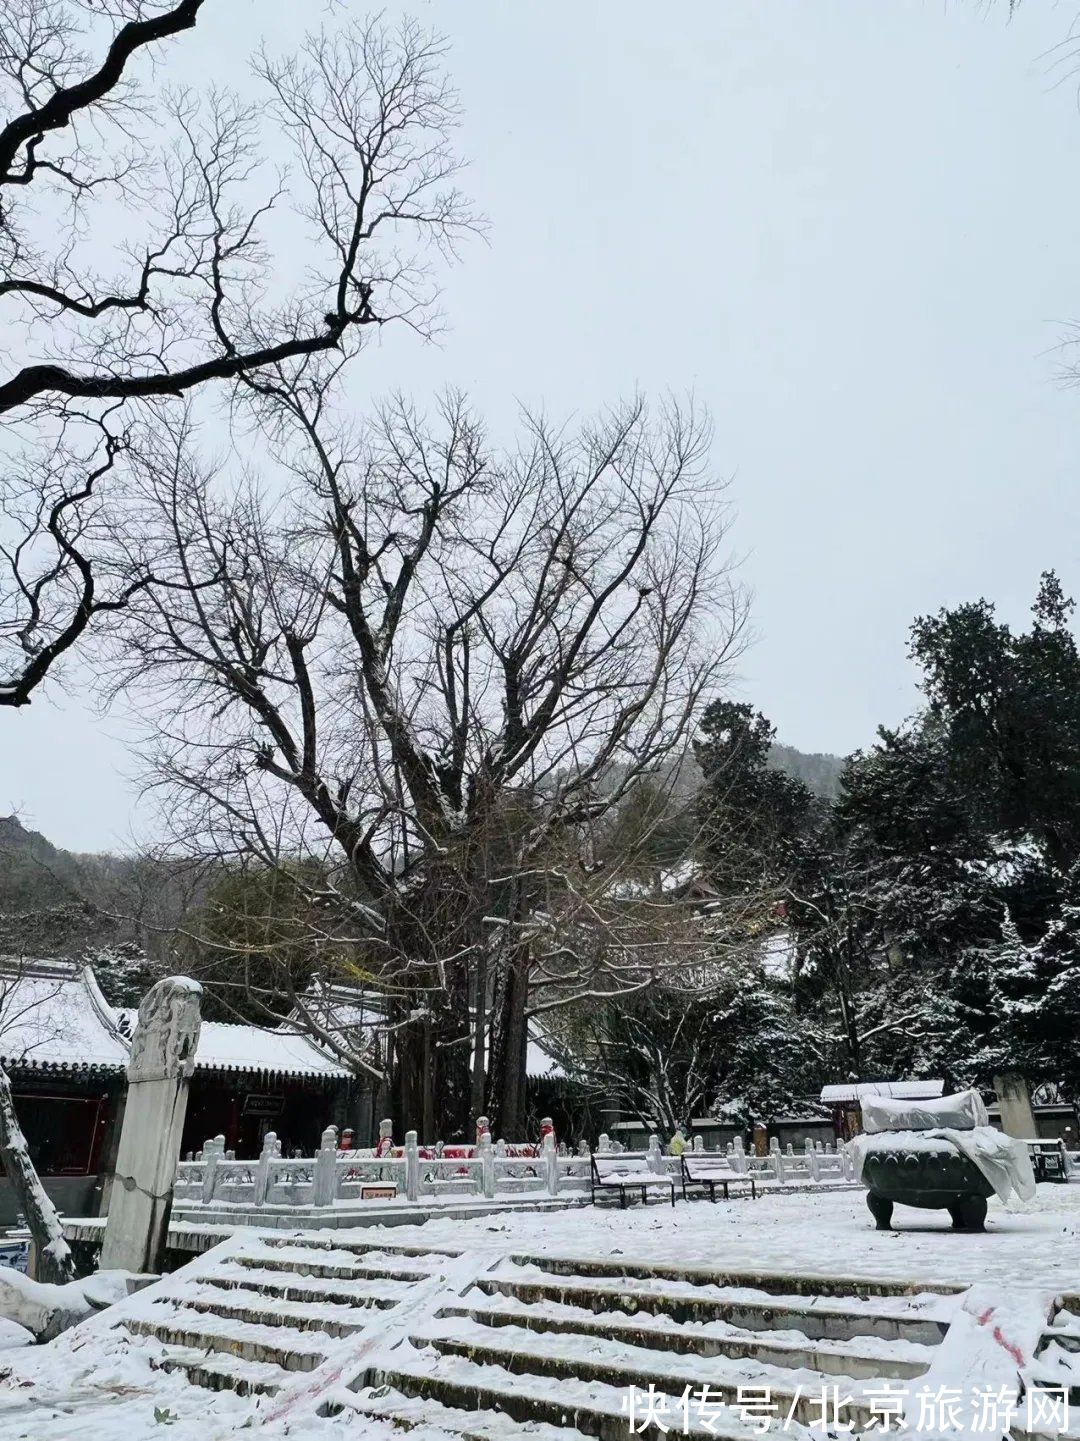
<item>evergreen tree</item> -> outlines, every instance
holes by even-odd
[[[971,821],[986,833],[1017,841],[1034,839],[1064,874],[1080,856],[1080,657],[1069,624],[1074,608],[1053,571],[1044,573],[1034,605],[1032,629],[1019,635],[995,618],[994,607],[984,599],[917,620],[912,629],[911,654],[923,671],[922,688],[928,700],[928,718],[941,728],[953,779],[960,787]]]
[[[790,870],[800,841],[811,832],[821,812],[821,805],[804,783],[768,764],[775,731],[768,719],[748,704],[716,699],[705,709],[694,751],[704,779],[697,799],[702,842],[715,884],[725,890],[741,890],[753,885],[774,884]]]

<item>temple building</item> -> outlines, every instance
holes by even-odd
[[[0,959],[0,1060],[10,1080],[17,1115],[39,1174],[58,1209],[65,1215],[99,1215],[107,1198],[126,1091],[126,1070],[135,1013],[110,1007],[90,967],[54,960]],[[368,1143],[375,1127],[372,1089],[306,1036],[286,1026],[275,1029],[203,1021],[189,1094],[182,1153],[199,1150],[208,1137],[224,1135],[227,1148],[242,1156],[257,1156],[266,1130],[276,1131],[286,1154],[295,1150],[311,1155],[326,1124],[353,1127],[359,1145]],[[18,1220],[8,1182],[0,1176],[0,1226]]]

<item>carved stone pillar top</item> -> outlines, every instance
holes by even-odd
[[[140,1003],[127,1072],[129,1082],[152,1081],[192,1076],[199,1035],[202,988],[198,982],[182,975],[163,978],[149,990]]]

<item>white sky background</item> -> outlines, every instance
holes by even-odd
[[[398,386],[424,400],[446,384],[462,385],[500,433],[510,425],[518,399],[558,415],[589,410],[633,390],[692,389],[716,420],[715,470],[734,479],[735,542],[754,593],[755,644],[742,665],[741,690],[777,724],[780,739],[804,749],[845,753],[872,740],[877,723],[896,723],[916,703],[905,637],[914,615],[985,594],[1022,625],[1043,568],[1057,567],[1068,591],[1080,595],[1077,543],[1080,393],[1060,384],[1064,328],[1080,314],[1080,41],[1060,85],[1051,50],[1067,38],[1080,6],[1027,0],[1010,23],[1006,5],[881,0],[508,0],[424,0],[384,10],[411,13],[448,35],[450,68],[466,110],[460,145],[472,163],[463,183],[492,222],[490,244],[472,243],[445,284],[446,335],[437,349],[401,333],[372,348],[355,369],[351,393],[358,408]],[[97,720],[80,705],[75,670],[67,688],[0,714],[0,813],[18,807],[24,822],[71,849],[128,848],[139,825],[120,715]],[[196,30],[170,52],[170,77],[238,84],[251,39],[265,33],[274,49],[294,46],[322,8],[289,0],[210,0]]]

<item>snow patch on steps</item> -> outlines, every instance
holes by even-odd
[[[736,1361],[723,1356],[677,1355],[607,1337],[537,1333],[519,1328],[506,1328],[498,1332],[463,1317],[436,1321],[413,1334],[414,1346],[502,1367],[516,1374],[540,1374],[559,1380],[561,1390],[567,1381],[579,1380],[646,1389],[650,1383],[676,1397],[689,1388],[696,1393],[706,1386],[726,1400],[736,1400],[740,1385],[766,1389],[784,1411],[809,1424],[817,1413],[814,1399],[822,1394],[822,1373],[794,1358],[791,1366],[770,1365],[750,1356]],[[872,1416],[865,1399],[870,1392],[880,1392],[882,1377],[860,1381],[844,1373],[833,1379],[850,1399],[845,1413],[861,1430]]]
[[[549,1301],[539,1308],[513,1296],[493,1298],[478,1290],[469,1293],[456,1313],[491,1327],[519,1325],[531,1330],[603,1334],[668,1351],[686,1350],[704,1356],[782,1355],[775,1364],[794,1364],[797,1353],[810,1355],[813,1368],[825,1374],[867,1376],[913,1377],[922,1374],[927,1368],[934,1350],[926,1344],[868,1336],[846,1344],[810,1341],[801,1331],[791,1329],[782,1331],[752,1330],[723,1321],[693,1321],[681,1323],[662,1313],[637,1316],[616,1309],[599,1315],[588,1309]]]
[[[770,1276],[771,1288],[749,1283],[766,1279],[759,1273],[732,1273],[727,1276],[707,1269],[641,1265],[625,1266],[599,1260],[588,1265],[582,1258],[512,1256],[494,1273],[497,1280],[507,1277],[549,1278],[584,1286],[613,1285],[632,1291],[657,1291],[667,1295],[703,1297],[800,1308],[842,1306],[845,1311],[870,1315],[895,1313],[897,1308],[946,1321],[952,1316],[964,1286],[885,1283],[840,1276],[823,1277],[820,1290],[806,1284],[819,1278],[776,1274]]]
[[[609,1441],[627,1441],[626,1386],[567,1379],[554,1388],[548,1378],[518,1374],[496,1365],[482,1365],[461,1357],[439,1355],[433,1352],[415,1352],[380,1378],[394,1388],[408,1384],[412,1395],[465,1409],[495,1407],[514,1421],[546,1423]],[[718,1441],[750,1441],[761,1436],[760,1431],[731,1412],[707,1426],[696,1425],[692,1413],[686,1433],[678,1424],[678,1434],[702,1438],[710,1435]],[[809,1441],[809,1433],[800,1424],[794,1424],[783,1433],[794,1441]]]
[[[380,1279],[365,1287],[350,1281],[344,1284],[332,1278],[325,1278],[264,1267],[226,1263],[205,1278],[204,1285],[223,1290],[242,1289],[285,1300],[295,1300],[317,1305],[326,1302],[382,1307],[393,1305],[407,1294],[411,1283]]]

